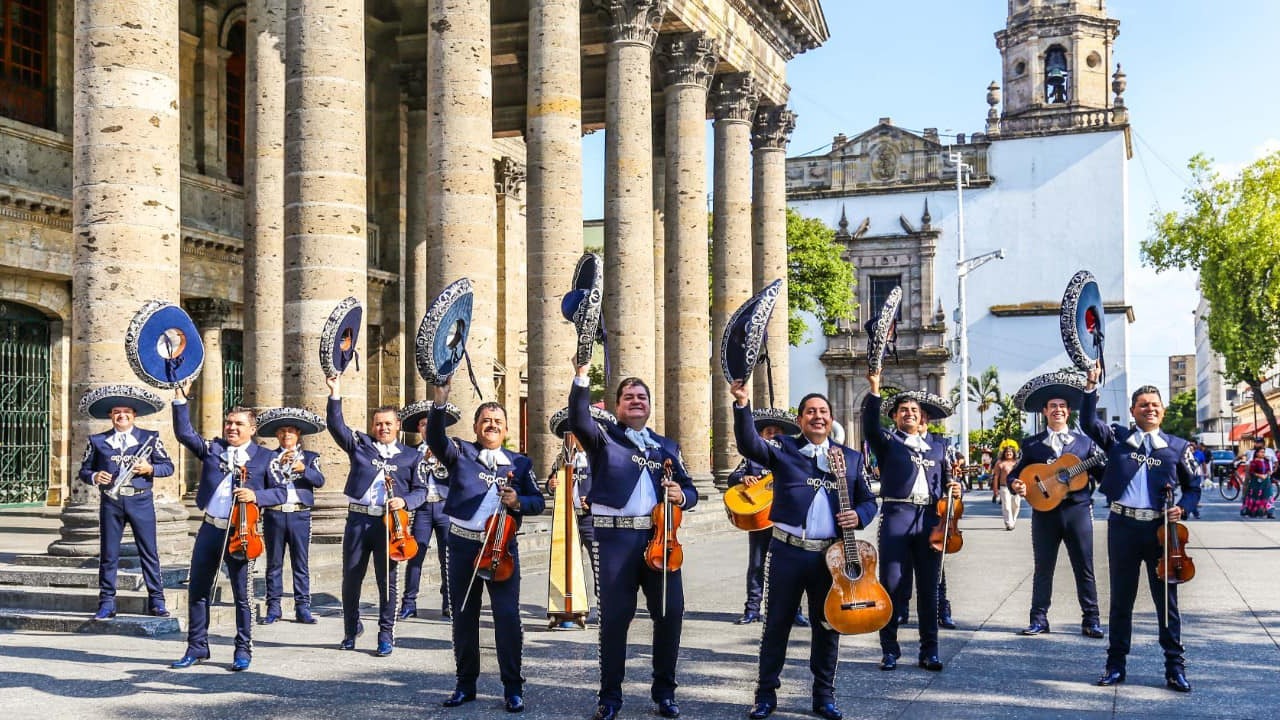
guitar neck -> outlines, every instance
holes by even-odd
[[[1070,476],[1074,476],[1092,469],[1105,462],[1105,455],[1095,454],[1088,458],[1073,465],[1066,469],[1066,473]]]
[[[836,483],[841,512],[847,512],[852,510],[852,499],[850,495],[846,478],[847,470],[842,448],[832,446],[828,451],[828,459],[831,473]],[[855,542],[856,536],[853,528],[839,528],[845,552],[845,563],[856,563],[858,556]]]

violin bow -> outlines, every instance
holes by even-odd
[[[227,525],[224,531],[224,537],[221,545],[219,558],[215,570],[213,582],[210,588],[208,601],[211,603],[218,584],[218,578],[225,560],[228,549],[231,527],[231,512],[228,512]],[[238,468],[240,476],[239,481],[233,488],[232,507],[233,509],[235,504],[234,495],[234,490],[239,487],[242,487],[246,480],[247,472],[247,465]]]
[[[661,613],[663,618],[667,618],[667,588],[669,568],[669,553],[670,531],[672,526],[671,511],[672,505],[667,487],[662,485],[664,513],[664,527],[662,531],[663,560],[662,575],[662,602]],[[664,481],[669,481],[672,476],[672,465],[670,459],[665,459],[664,464]]]
[[[1170,546],[1171,534],[1176,533],[1176,528],[1172,527],[1169,517],[1169,512],[1173,503],[1173,490],[1171,485],[1166,485],[1165,492],[1165,508],[1164,517],[1165,541],[1162,548],[1162,553],[1164,557],[1164,567],[1165,571],[1164,584],[1164,604],[1163,611],[1164,627],[1168,628],[1169,612],[1169,593],[1171,562]]]
[[[384,561],[384,585],[382,594],[384,603],[390,603],[391,575],[390,546],[390,528],[388,527],[384,537],[385,544]],[[384,470],[384,481],[386,489],[386,504],[384,508],[384,526],[390,519],[390,501],[394,496],[394,482],[389,471]],[[392,611],[392,622],[394,626],[397,613]]]

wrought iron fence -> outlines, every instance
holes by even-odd
[[[43,502],[47,493],[50,464],[50,329],[48,320],[35,311],[12,303],[0,302],[0,505]]]

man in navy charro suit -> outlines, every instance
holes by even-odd
[[[228,522],[234,502],[255,503],[263,506],[276,505],[286,500],[284,488],[265,488],[273,453],[251,441],[256,429],[256,418],[253,410],[234,406],[225,414],[222,438],[204,439],[198,435],[191,424],[186,396],[189,381],[175,392],[173,419],[175,435],[181,444],[192,452],[201,463],[201,473],[196,495],[196,506],[205,513],[193,547],[188,591],[189,624],[186,654],[171,666],[178,669],[189,667],[211,657],[208,645],[209,603],[220,563],[224,562],[235,602],[236,634],[232,671],[241,671],[249,668],[252,651],[252,611],[249,598],[249,560],[236,557],[227,552]]]
[[[1093,563],[1092,495],[1095,483],[1091,480],[1085,487],[1068,493],[1057,507],[1044,511],[1033,509],[1031,523],[1034,564],[1033,585],[1029,625],[1019,634],[1033,636],[1050,631],[1047,614],[1052,596],[1053,576],[1060,546],[1065,544],[1073,572],[1082,617],[1080,633],[1091,638],[1103,638]],[[1081,432],[1068,427],[1069,413],[1079,408],[1082,400],[1083,378],[1076,373],[1052,373],[1031,379],[1014,397],[1026,412],[1042,412],[1047,428],[1023,442],[1023,454],[1009,474],[1009,490],[1025,497],[1033,478],[1021,479],[1023,472],[1029,465],[1054,463],[1065,453],[1084,461],[1100,452],[1094,442]],[[1102,469],[1090,470],[1090,476],[1101,477]]]
[[[369,435],[347,427],[343,417],[339,376],[326,378],[330,393],[326,408],[326,422],[329,432],[351,461],[344,492],[349,507],[343,538],[343,565],[342,598],[345,634],[338,649],[354,650],[356,638],[364,631],[359,612],[361,589],[371,557],[379,592],[379,626],[376,655],[382,657],[393,653],[397,563],[388,559],[389,538],[385,520],[386,512],[420,505],[426,497],[425,486],[417,475],[418,451],[397,441],[401,429],[398,409],[390,406],[375,408],[371,414]]]
[[[878,531],[881,582],[893,600],[894,612],[889,622],[880,632],[882,655],[881,670],[894,671],[902,654],[897,635],[900,619],[908,614],[911,590],[907,578],[913,576],[916,590],[920,643],[918,665],[927,670],[940,672],[943,668],[938,651],[938,590],[941,555],[930,546],[929,536],[938,519],[936,503],[949,490],[953,496],[960,497],[961,485],[948,477],[950,444],[946,439],[922,431],[927,421],[922,402],[929,402],[927,393],[901,392],[892,399],[889,414],[896,428],[888,431],[881,426],[880,372],[868,373],[870,391],[862,406],[862,427],[864,438],[877,460],[881,481],[882,515]],[[946,408],[932,407],[927,412],[934,417],[946,417]]]
[[[774,471],[774,499],[769,516],[774,525],[766,563],[767,582],[766,617],[763,631],[755,703],[747,715],[754,720],[766,719],[774,712],[791,626],[804,592],[808,594],[811,617],[820,618],[833,581],[824,554],[842,533],[865,527],[876,515],[875,500],[862,473],[862,454],[829,440],[832,419],[829,401],[822,394],[810,393],[799,402],[800,437],[778,436],[771,441],[764,440],[755,430],[744,382],[738,380],[729,387],[734,398],[735,440],[743,456]],[[813,676],[812,712],[827,720],[839,720],[843,715],[835,703],[834,681],[839,649],[839,634],[821,622],[813,623],[810,665]],[[828,453],[832,447],[841,449],[846,463],[845,481],[852,506],[849,510],[841,510],[838,484],[842,479],[833,475]]]
[[[1110,636],[1106,665],[1097,685],[1108,686],[1124,682],[1132,632],[1132,614],[1143,563],[1159,625],[1159,641],[1165,656],[1166,686],[1180,692],[1191,692],[1191,686],[1186,678],[1176,584],[1167,585],[1167,625],[1165,621],[1165,589],[1155,573],[1162,551],[1156,536],[1165,515],[1175,522],[1199,502],[1200,484],[1190,443],[1160,430],[1165,410],[1158,389],[1149,385],[1140,387],[1132,394],[1130,411],[1136,427],[1128,428],[1104,422],[1097,414],[1097,382],[1101,372],[1096,366],[1088,375],[1080,415],[1083,430],[1107,453],[1107,466],[1100,488],[1109,504],[1108,531],[1109,578],[1111,591],[1109,615]],[[1171,503],[1175,489],[1182,491],[1177,505]]]
[[[640,378],[628,377],[620,382],[615,396],[617,425],[596,423],[590,412],[588,366],[577,366],[569,397],[569,427],[586,451],[593,482],[587,499],[592,511],[599,559],[601,685],[594,720],[613,720],[621,708],[628,628],[635,615],[637,592],[643,590],[653,625],[653,677],[650,693],[661,717],[678,718],[681,712],[675,698],[675,675],[684,607],[681,570],[667,570],[665,608],[663,594],[663,572],[647,566],[643,552],[652,536],[651,512],[664,496],[675,506],[689,511],[697,503],[697,492],[681,460],[679,448],[673,441],[645,427],[651,412],[649,389]],[[669,460],[672,479],[663,478]]]
[[[525,710],[521,670],[523,633],[519,613],[520,569],[517,538],[513,534],[506,547],[514,567],[511,577],[501,581],[480,576],[475,561],[497,524],[488,522],[504,506],[508,515],[518,525],[526,515],[539,515],[545,506],[529,457],[503,448],[507,435],[507,416],[502,405],[493,401],[480,404],[474,416],[475,441],[467,442],[446,437],[448,384],[434,388],[434,403],[427,419],[427,445],[448,471],[448,494],[444,509],[450,520],[447,561],[453,616],[452,636],[456,667],[456,687],[442,705],[453,708],[475,699],[480,665],[479,621],[483,589],[488,588],[495,629],[495,641],[506,712],[515,713]]]
[[[302,435],[319,432],[323,427],[318,417],[298,408],[274,408],[259,415],[259,433],[268,436],[275,435],[279,447],[273,452],[267,483],[267,488],[284,488],[286,495],[284,502],[262,508],[263,533],[267,557],[266,580],[266,613],[260,622],[269,625],[282,618],[281,601],[283,593],[283,563],[286,547],[290,555],[294,596],[295,619],[302,624],[315,624],[316,620],[311,611],[309,553],[312,525],[311,509],[314,505],[314,491],[323,486],[325,479],[320,469],[320,455],[301,447]]]
[[[164,587],[157,546],[155,510],[151,490],[154,478],[171,476],[175,469],[157,433],[136,427],[134,422],[140,410],[148,415],[163,407],[163,400],[151,393],[127,386],[107,386],[86,394],[80,408],[92,417],[111,420],[113,429],[90,435],[78,475],[83,482],[97,486],[101,492],[99,512],[100,528],[99,603],[94,620],[105,620],[116,615],[116,579],[125,524],[132,528],[144,580],[149,594],[147,613],[162,617],[169,616],[164,597]]]

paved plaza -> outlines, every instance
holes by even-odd
[[[1237,508],[1207,493],[1203,520],[1190,522],[1196,578],[1182,593],[1187,670],[1195,692],[1184,696],[1165,689],[1152,603],[1142,590],[1135,618],[1135,652],[1130,659],[1126,684],[1104,689],[1090,684],[1102,667],[1106,641],[1081,637],[1073,584],[1064,551],[1056,578],[1050,635],[1028,638],[1014,634],[1026,624],[1032,573],[1028,508],[1013,532],[1006,532],[986,492],[967,494],[963,552],[948,559],[947,572],[960,629],[942,634],[941,655],[947,669],[934,675],[906,663],[890,674],[878,671],[879,650],[874,635],[844,638],[837,678],[838,699],[848,718],[1274,718],[1280,689],[1280,550],[1280,522],[1239,518]],[[477,702],[452,711],[438,706],[454,685],[448,624],[434,614],[398,624],[396,653],[387,658],[374,657],[372,632],[360,638],[356,652],[339,652],[340,609],[330,588],[320,588],[320,624],[310,627],[287,622],[255,629],[253,667],[239,675],[225,670],[231,659],[230,626],[213,628],[213,661],[182,672],[167,668],[185,649],[181,634],[152,639],[103,635],[0,631],[0,717],[100,718],[504,718],[489,623],[482,628],[483,664]],[[752,698],[761,625],[733,626],[742,608],[746,540],[740,533],[703,521],[685,537],[687,607],[680,663],[678,699],[686,718],[743,718]],[[529,718],[588,718],[593,710],[597,673],[596,631],[547,631],[544,619],[546,568],[528,567],[523,578],[526,696]],[[777,719],[809,717],[808,631],[798,629],[791,645]],[[652,717],[648,701],[649,623],[643,613],[633,626],[624,717]],[[0,536],[5,553],[43,548],[57,525],[0,517]],[[1105,620],[1107,593],[1105,551],[1095,560]],[[905,660],[913,659],[914,624],[903,631]],[[1097,548],[1105,548],[1105,522],[1099,509],[1095,525]],[[719,513],[715,501],[703,504],[702,512]],[[365,623],[373,623],[372,605],[366,605]],[[424,587],[423,598],[434,600],[434,588]]]

